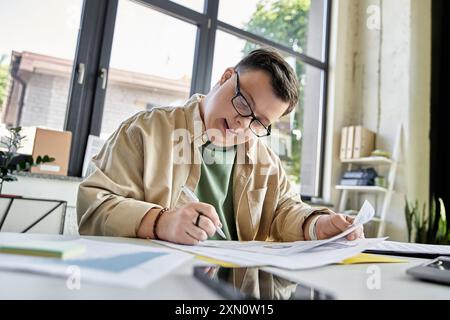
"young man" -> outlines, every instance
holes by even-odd
[[[293,241],[330,238],[351,226],[352,218],[324,209],[314,209],[304,203],[294,191],[277,156],[259,138],[270,135],[271,124],[292,111],[297,106],[299,85],[294,72],[278,52],[270,49],[260,49],[252,52],[234,67],[226,69],[219,81],[206,96],[194,95],[184,107],[156,108],[148,112],[142,112],[123,122],[117,131],[110,137],[101,151],[93,160],[93,171],[79,187],[77,209],[80,234],[150,238],[160,239],[183,244],[195,244],[208,238],[219,239],[216,234],[217,228],[221,227],[229,240]],[[182,191],[182,185],[193,191],[201,201],[193,203]],[[349,241],[364,236],[361,228],[347,236]]]

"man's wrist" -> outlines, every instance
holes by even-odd
[[[316,230],[318,220],[322,217],[323,214],[317,214],[317,215],[313,217],[309,225],[308,235],[309,235],[310,240],[315,241],[313,240],[318,240],[317,232],[317,228]]]
[[[138,231],[137,236],[140,238],[147,239],[154,238],[153,231],[155,220],[158,214],[161,210],[163,208],[155,207],[151,209],[147,211],[147,212],[141,221]]]
[[[333,213],[330,209],[326,208],[317,208],[310,214],[306,221],[306,224],[304,230],[305,239],[308,240],[318,240],[319,236],[317,230],[317,223],[321,216],[328,215]]]

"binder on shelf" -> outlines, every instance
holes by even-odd
[[[368,179],[364,178],[362,179],[341,179],[341,183],[339,183],[343,186],[374,186],[374,180],[372,179]]]
[[[348,127],[343,127],[341,133],[341,140],[340,155],[340,159],[343,160],[347,159],[346,155],[347,147],[347,139]]]
[[[346,155],[346,159],[352,159],[353,157],[353,152],[354,134],[354,128],[355,127],[351,126],[347,128],[347,142]]]
[[[378,175],[378,174],[374,168],[369,168],[365,169],[349,171],[344,172],[343,177],[343,179],[375,179]]]
[[[362,126],[355,126],[354,129],[353,157],[356,159],[370,156],[374,149],[375,141],[375,135],[373,132]]]

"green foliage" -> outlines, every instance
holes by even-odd
[[[309,12],[311,4],[311,0],[282,0],[274,2],[266,0],[260,0],[257,4],[256,9],[246,26],[245,30],[264,37],[281,44],[289,47],[296,51],[304,52],[306,48],[309,17]],[[292,150],[292,159],[289,166],[286,169],[289,175],[293,178],[295,183],[300,183],[301,147],[301,141],[291,138]],[[292,130],[303,130],[303,107],[301,106],[296,112]],[[296,74],[300,81],[304,78],[305,69],[304,64],[297,60],[295,67]],[[245,55],[260,46],[247,41],[242,52]],[[304,101],[304,92],[300,87],[300,104]]]
[[[26,137],[21,135],[21,127],[7,129],[9,130],[9,136],[1,137],[0,146],[4,151],[0,151],[0,195],[3,187],[3,182],[17,181],[15,173],[27,170],[34,166],[40,165],[40,164],[53,162],[55,159],[50,157],[47,155],[37,157],[35,162],[31,156],[24,160],[16,161],[20,156],[17,151],[22,147],[22,142]]]
[[[407,199],[405,199],[405,216],[408,233],[408,238],[410,242],[434,244],[450,244],[450,224],[447,223],[446,210],[442,199],[434,200],[432,201],[429,212],[427,210],[425,202],[420,209],[419,203],[417,200],[413,203],[409,203]],[[436,202],[438,205],[439,210],[437,210]]]
[[[2,65],[0,62],[0,111],[3,106],[4,102],[6,98],[6,93],[8,82],[8,68],[6,65]]]
[[[247,31],[260,35],[287,46],[296,51],[302,52],[306,46],[309,13],[311,2],[310,0],[284,0],[276,1],[260,0],[257,4],[256,9],[246,27]],[[248,52],[252,50],[252,44],[248,43],[243,51]]]

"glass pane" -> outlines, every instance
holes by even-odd
[[[323,125],[323,101],[324,93],[322,89],[324,84],[324,79],[325,75],[323,71],[309,65],[305,65],[304,70],[304,74],[301,80],[301,103],[303,106],[302,124],[301,175],[302,186],[301,191],[302,195],[317,197],[319,193],[320,172],[321,156],[323,140],[322,123]]]
[[[211,83],[211,88],[219,81],[222,74],[226,68],[230,67],[234,67],[245,55],[248,52],[259,47],[257,44],[248,42],[244,40],[224,32],[218,30],[216,34],[216,39],[214,55],[214,60],[212,72]]]
[[[202,13],[204,12],[204,0],[171,0],[171,1],[189,8],[199,12]]]
[[[309,55],[317,59],[323,60],[324,9],[325,0],[248,0],[244,1],[238,0],[219,1],[219,20],[239,28],[250,32],[291,48],[296,51]]]
[[[319,101],[315,98],[321,94],[320,86],[315,86],[307,87],[307,78],[310,68],[298,60],[286,54],[285,59],[294,69],[301,83],[300,94],[300,101],[295,111],[281,119],[272,126],[272,136],[263,139],[278,155],[290,179],[296,187],[298,192],[300,192],[300,182],[307,176],[301,173],[302,161],[302,157],[308,163],[316,161],[315,154],[304,154],[302,142],[302,133],[304,129],[305,115],[304,117],[305,109],[312,113],[319,113]],[[250,51],[258,48],[258,45],[244,40],[224,32],[218,31],[216,37],[216,43],[214,59],[212,81],[211,86],[213,86],[219,81],[220,77],[227,67],[233,67]],[[318,116],[314,119],[310,118],[315,121],[306,129],[315,132],[318,126]],[[309,144],[305,147],[310,150],[318,147],[315,145],[310,147]],[[315,83],[314,80],[311,75],[311,83]]]
[[[71,79],[73,61],[76,50],[83,0],[43,0],[39,1],[19,0],[14,1],[0,0],[0,106],[2,110],[1,126],[39,126],[62,131],[64,125]]]
[[[182,105],[189,98],[193,65],[196,34],[197,27],[160,13],[149,8],[127,0],[120,0],[115,29],[108,82],[102,123],[101,138],[106,138],[117,129],[121,122],[140,111],[149,110],[156,106]]]

